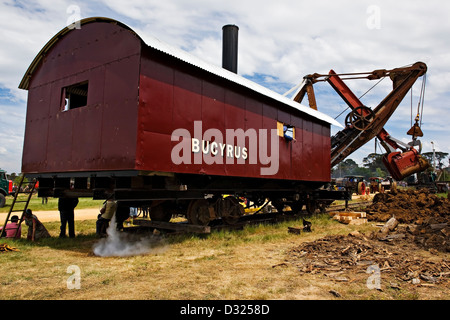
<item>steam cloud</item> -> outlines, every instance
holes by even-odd
[[[122,257],[138,255],[162,253],[168,249],[168,246],[163,243],[161,239],[151,235],[140,237],[123,232],[121,232],[116,229],[115,217],[114,215],[107,230],[107,237],[102,239],[92,247],[95,255],[103,257],[117,256]]]

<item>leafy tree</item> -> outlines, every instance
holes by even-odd
[[[376,174],[373,176],[385,178],[387,175],[385,171],[384,171],[380,168],[376,168]]]
[[[387,170],[384,165],[382,159],[384,155],[382,154],[372,153],[363,159],[363,166],[369,170],[371,176],[384,177],[388,176],[387,175]]]
[[[13,181],[16,179],[17,175],[16,173],[12,173],[8,175],[9,179]]]
[[[333,168],[333,173],[338,177],[348,175],[355,174],[354,171],[358,169],[358,165],[354,160],[350,159],[345,159],[347,160],[343,161]]]
[[[333,168],[332,172],[332,176],[335,177],[343,177],[349,175],[359,175],[363,176],[367,179],[369,178],[371,174],[369,170],[367,168],[359,167],[357,163],[352,159],[346,159],[346,160],[342,162]]]
[[[376,172],[377,168],[384,168],[384,165],[382,161],[383,155],[383,154],[372,153],[363,159],[363,166],[369,169],[370,169],[371,172]]]
[[[444,162],[445,158],[450,154],[444,152],[440,152],[436,151],[435,153],[436,165],[440,170],[444,167]],[[433,164],[433,152],[425,152],[427,153],[422,153],[422,157],[423,156],[429,161],[432,166]]]
[[[12,179],[14,184],[17,186],[19,185],[22,175],[23,174],[21,174],[17,176],[13,179]],[[23,182],[26,183],[28,183],[29,182],[27,178],[25,178]]]

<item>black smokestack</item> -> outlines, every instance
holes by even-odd
[[[237,73],[238,51],[238,32],[239,28],[234,25],[224,25],[223,28],[223,48],[222,63],[222,67],[232,72]]]

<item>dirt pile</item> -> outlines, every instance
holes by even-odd
[[[425,222],[430,218],[434,218],[441,222],[448,221],[450,216],[450,201],[446,198],[442,198],[430,193],[428,189],[422,189],[418,190],[412,189],[406,189],[383,193],[376,194],[373,199],[373,203],[366,210],[368,221],[388,221],[393,215],[401,223],[410,223],[421,224]]]
[[[442,252],[450,252],[450,223],[447,222],[439,223],[443,219],[429,218],[427,221],[420,225],[415,225],[413,224],[400,226],[390,237],[395,237],[404,238],[406,241],[413,242],[420,248],[427,250],[434,250]]]
[[[391,217],[395,217],[399,223],[408,225],[401,225],[391,234],[386,238],[389,240],[397,239],[414,243],[419,247],[426,250],[433,249],[443,252],[450,252],[450,202],[448,198],[439,197],[431,193],[426,189],[417,190],[413,189],[405,189],[392,192],[376,194],[371,205],[366,210],[367,217],[369,221],[378,221],[383,222],[388,221]]]
[[[414,255],[414,244],[402,241],[402,245],[392,245],[392,241],[381,241],[372,235],[366,236],[356,231],[346,235],[330,235],[312,242],[303,243],[289,251],[287,260],[298,268],[301,273],[318,273],[323,274],[336,281],[344,282],[363,281],[368,279],[369,275],[376,270],[386,285],[398,289],[397,281],[403,281],[410,284],[416,284],[423,283],[448,285],[450,277],[450,261],[437,256],[426,258]]]

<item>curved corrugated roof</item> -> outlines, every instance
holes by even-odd
[[[46,55],[58,41],[64,37],[68,33],[75,29],[69,27],[71,26],[67,26],[50,39],[37,55],[30,65],[20,83],[19,86],[20,89],[28,90],[29,88],[30,80],[40,63]],[[90,23],[101,22],[106,22],[118,25],[126,29],[135,34],[138,38],[142,40],[133,30],[124,24],[116,20],[108,18],[102,17],[93,17],[80,20],[80,26]]]
[[[93,17],[80,20],[80,26],[90,23],[103,22],[117,24],[133,33],[144,43],[148,46],[208,72],[233,82],[250,89],[256,92],[290,106],[313,117],[334,125],[341,127],[341,124],[331,117],[323,113],[298,103],[269,89],[221,67],[208,63],[201,59],[185,51],[163,42],[154,37],[148,37],[144,40],[135,32],[130,28],[124,24],[116,20],[102,17]],[[22,89],[28,90],[31,77],[45,56],[57,42],[73,29],[69,27],[65,27],[51,39],[47,43],[41,50],[30,65],[25,74],[19,86]]]

